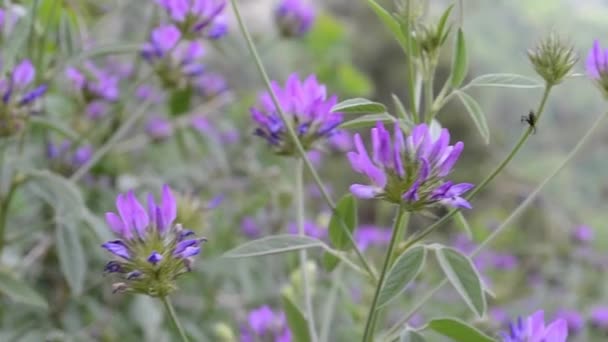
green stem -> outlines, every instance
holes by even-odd
[[[544,188],[573,158],[580,150],[593,134],[600,125],[608,116],[608,112],[599,116],[573,149],[569,152],[567,156],[532,192],[507,218],[502,224],[485,239],[484,239],[470,255],[470,257],[474,257],[484,249],[489,244],[497,238],[534,200]],[[421,297],[420,301],[416,303],[412,309],[399,322],[389,329],[386,335],[388,341],[394,335],[398,333],[401,328],[423,305],[426,302],[443,286],[447,283],[447,279],[444,278],[440,283]]]
[[[18,187],[23,184],[27,181],[27,177],[23,176],[15,176],[6,195],[0,197],[0,259],[2,254],[6,241],[5,237],[6,227],[8,219],[8,213],[10,206],[10,204]]]
[[[374,332],[374,328],[373,328],[375,320],[378,301],[380,292],[383,286],[386,275],[392,259],[393,251],[400,237],[400,232],[402,232],[401,226],[404,226],[408,217],[407,212],[400,207],[398,210],[393,226],[391,239],[387,250],[378,282],[376,286],[374,295],[370,309],[368,314],[362,341],[367,342],[372,340]]]
[[[169,316],[170,317],[173,324],[178,331],[182,341],[185,342],[189,342],[189,340],[177,316],[173,306],[168,296],[167,296],[160,298],[163,303],[166,311]]]
[[[315,325],[312,297],[308,276],[307,265],[307,251],[304,249],[299,251],[299,258],[302,277],[302,287],[305,299],[305,306],[307,317],[309,332],[310,332],[311,342],[314,342],[318,341]],[[296,182],[295,186],[296,218],[297,228],[299,236],[304,236],[305,232],[304,228],[305,220],[304,195],[303,178],[304,165],[301,159],[298,159],[296,165]]]
[[[433,107],[434,96],[433,92],[434,76],[434,71],[435,67],[432,61],[427,74],[427,78],[425,81],[424,87],[425,95],[424,93],[425,105],[425,122],[429,124],[433,117],[433,111],[432,107]]]
[[[338,215],[341,227],[344,233],[348,238],[359,260],[372,279],[376,280],[375,273],[362,253],[358,248],[352,235],[342,217],[337,214],[335,203],[331,198],[314,167],[310,161],[305,150],[302,145],[295,131],[283,110],[273,89],[269,78],[266,72],[250,34],[243,20],[236,0],[231,0],[232,7],[240,29],[242,34],[246,41],[248,49],[254,60],[257,68],[262,78],[279,115],[285,126],[289,137],[293,142],[300,157],[302,159],[319,189],[324,199],[330,207],[333,215]]]
[[[408,87],[408,91],[411,115],[414,123],[419,123],[419,118],[417,110],[417,102],[415,92],[415,79],[414,60],[412,38],[411,11],[411,0],[408,0],[406,6],[407,30],[406,34],[407,54],[407,63]]]
[[[480,183],[465,197],[469,200],[476,196],[488,184],[500,173],[519,151],[535,129],[530,125],[522,135],[516,145],[503,161]],[[445,223],[454,215],[458,212],[458,209],[452,209],[445,215],[442,218],[411,238],[406,244],[404,248],[406,249],[423,239],[431,233],[438,227]],[[536,112],[537,121],[539,120],[544,110],[549,95],[552,88],[552,84],[547,84],[542,97],[538,108]]]

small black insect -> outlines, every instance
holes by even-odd
[[[524,123],[524,122],[528,123],[531,128],[532,126],[532,131],[535,135],[536,131],[536,126],[537,118],[534,112],[534,111],[531,110],[528,115],[521,116],[521,122]]]

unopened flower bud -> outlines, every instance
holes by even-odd
[[[556,34],[553,33],[544,39],[534,48],[528,51],[528,56],[535,70],[548,84],[555,85],[561,82],[578,60],[577,56],[572,45],[561,40]]]

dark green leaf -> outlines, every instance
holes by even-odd
[[[490,134],[485,115],[477,101],[467,94],[461,91],[456,91],[455,94],[459,97],[466,109],[483,139],[485,144],[489,144],[490,138]]]
[[[340,199],[336,205],[336,209],[331,218],[329,225],[329,238],[335,248],[343,250],[348,249],[350,247],[350,241],[344,229],[343,223],[351,234],[352,234],[357,224],[357,205],[356,200],[352,194],[347,194]]]
[[[169,107],[171,115],[175,116],[179,116],[187,113],[190,109],[193,92],[193,90],[191,87],[187,87],[183,89],[174,90],[171,94],[169,101]]]
[[[60,268],[72,292],[75,296],[79,296],[83,292],[87,265],[86,258],[77,229],[73,221],[62,224],[57,224],[55,237],[56,241],[56,247],[59,260]]]
[[[495,340],[477,329],[460,320],[453,318],[443,318],[439,319],[435,319],[428,323],[428,328],[457,342],[494,342]]]
[[[404,329],[400,336],[399,342],[424,342],[427,340],[422,335],[415,331],[414,331],[407,328],[405,329]]]
[[[307,321],[303,314],[297,306],[286,296],[282,296],[283,309],[284,309],[287,321],[292,334],[293,342],[310,342],[311,339]]]
[[[333,112],[340,112],[348,114],[371,114],[386,113],[386,107],[382,103],[374,102],[364,98],[353,98],[341,102],[335,105],[331,110]]]
[[[461,29],[459,29],[457,35],[455,50],[453,58],[451,74],[451,84],[453,88],[457,88],[461,85],[465,78],[467,73],[468,65],[466,47],[464,35]]]
[[[13,301],[37,307],[47,310],[48,306],[47,301],[38,293],[22,280],[17,278],[14,274],[7,270],[3,269],[0,272],[0,292],[7,296]]]
[[[382,114],[371,114],[362,116],[356,119],[344,122],[340,126],[340,128],[345,129],[353,129],[369,127],[375,126],[377,122],[390,123],[394,123],[396,118],[386,113]]]
[[[339,264],[340,260],[339,258],[332,254],[327,252],[324,252],[322,261],[323,265],[324,268],[329,272],[333,271],[338,264]]]
[[[239,258],[277,254],[282,253],[324,246],[323,242],[306,236],[286,235],[275,235],[248,242],[237,247],[225,253],[222,257],[231,258]]]
[[[449,281],[457,291],[468,306],[474,312],[480,317],[484,315],[487,307],[485,295],[481,280],[479,275],[470,259],[453,248],[443,246],[436,249],[436,253],[439,264]]]
[[[382,289],[380,290],[377,307],[378,309],[387,304],[405,290],[408,284],[413,281],[422,269],[425,262],[426,254],[426,249],[422,246],[417,246],[407,250],[397,258],[388,273]]]

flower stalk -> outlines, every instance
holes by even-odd
[[[189,342],[189,340],[178,318],[174,308],[168,296],[166,296],[161,298],[161,302],[162,301],[166,311],[173,324],[178,332],[182,341],[185,342]]]

